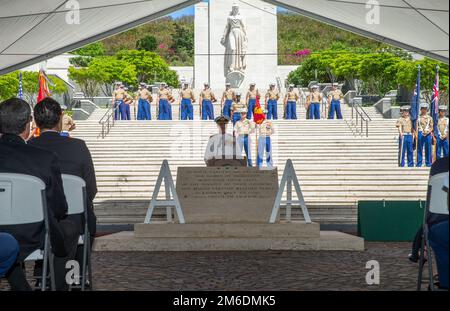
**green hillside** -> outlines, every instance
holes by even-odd
[[[297,51],[308,50],[304,53],[315,52],[329,48],[337,43],[344,46],[363,48],[373,51],[383,46],[381,43],[353,34],[305,17],[290,13],[280,13],[278,17],[278,33],[279,61],[280,65],[299,64],[303,58],[294,56]],[[178,19],[163,18],[112,37],[103,41],[107,54],[114,54],[123,49],[136,49],[137,41],[147,36],[153,36],[156,40],[156,47],[154,51],[160,55],[171,65],[193,65],[194,61],[194,16],[189,16]]]

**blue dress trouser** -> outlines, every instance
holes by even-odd
[[[130,105],[124,103],[124,101],[121,101],[119,106],[120,116],[121,120],[131,120],[131,116]]]
[[[188,99],[182,99],[181,104],[181,120],[193,120],[194,118],[194,114],[193,109],[192,100]]]
[[[150,103],[147,101],[149,100],[139,99],[138,105],[138,109],[137,120],[151,120],[151,112]]]
[[[3,277],[10,269],[14,264],[18,255],[19,251],[19,247],[18,243],[15,238],[11,235],[6,233],[0,233],[0,277]]]
[[[269,136],[265,137],[261,135],[258,139],[258,147],[257,164],[258,168],[262,168],[264,155],[265,151],[266,153],[266,163],[268,168],[272,168],[273,166],[272,151],[271,141],[271,137]]]
[[[238,144],[240,149],[241,155],[242,153],[243,148],[247,157],[248,165],[250,167],[252,167],[251,150],[249,135],[239,135],[238,138]]]
[[[214,110],[212,102],[209,100],[203,100],[202,105],[202,120],[214,120]]]
[[[268,109],[267,115],[267,119],[271,119],[276,120],[278,119],[277,107],[278,103],[277,100],[268,100],[267,111]]]
[[[158,120],[172,120],[172,108],[167,99],[160,99],[159,108],[159,113]]]
[[[341,110],[341,104],[340,100],[332,100],[330,104],[329,119],[334,119],[335,113],[337,117],[337,119],[343,119],[342,113]]]
[[[223,115],[228,117],[231,118],[231,109],[233,102],[232,100],[226,100],[224,103],[223,111]]]
[[[448,220],[440,223],[435,224],[429,228],[429,239],[430,245],[433,250],[435,254],[436,261],[438,272],[439,278],[440,288],[445,289],[449,289],[449,224]]]
[[[114,103],[114,116],[115,120],[120,120],[120,108],[123,103],[123,100],[116,100]]]
[[[247,115],[247,119],[249,119],[249,120],[253,118],[253,112],[256,105],[256,99],[249,99],[248,110]]]
[[[422,167],[423,161],[423,149],[425,149],[425,162],[427,167],[431,167],[432,165],[432,138],[431,134],[426,135],[428,136],[423,135],[423,132],[419,132],[418,137],[418,144],[417,163],[417,167]]]
[[[414,167],[413,146],[413,136],[410,134],[405,134],[402,140],[400,137],[399,144],[400,150],[402,150],[402,152],[400,156],[400,165],[401,167],[405,167],[405,155],[407,155],[408,165],[408,167]]]
[[[288,120],[292,120],[297,119],[296,104],[296,102],[294,101],[288,101],[286,107],[286,119]]]
[[[233,127],[240,119],[241,121],[241,115],[237,112],[236,111],[233,115]]]
[[[437,159],[442,159],[440,158],[445,157],[449,156],[449,144],[448,139],[442,139],[438,138],[437,141],[436,149],[436,153]]]
[[[315,119],[320,120],[321,118],[321,112],[320,103],[311,103],[310,106],[310,119]]]

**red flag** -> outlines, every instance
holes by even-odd
[[[38,103],[45,98],[51,96],[51,94],[48,87],[47,78],[44,71],[40,69],[39,74],[39,79],[38,77],[39,83],[39,90],[37,99],[37,103]]]
[[[255,107],[253,112],[254,118],[254,122],[259,125],[263,122],[266,118],[260,103],[260,99],[259,95],[256,99],[256,102]]]

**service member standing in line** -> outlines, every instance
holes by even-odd
[[[420,103],[420,115],[417,124],[417,139],[418,143],[417,158],[417,167],[422,167],[423,163],[423,149],[425,149],[425,163],[427,167],[432,167],[432,147],[434,135],[433,132],[434,127],[434,123],[432,117],[428,113],[429,107],[428,103]]]
[[[221,107],[223,107],[223,108],[222,112],[224,117],[225,116],[231,118],[231,108],[233,104],[235,97],[235,93],[231,88],[231,84],[226,82],[226,86],[225,90],[222,95],[221,103]]]
[[[405,154],[407,155],[408,167],[414,167],[413,146],[413,137],[414,133],[413,124],[409,112],[411,108],[410,106],[405,106],[401,107],[402,117],[398,120],[396,126],[399,132],[399,167],[405,167]]]
[[[275,89],[275,84],[271,83],[267,92],[265,96],[265,108],[267,112],[267,119],[271,119],[276,120],[278,119],[278,100],[280,99],[280,95],[278,91],[278,90]]]
[[[112,101],[114,112],[115,120],[119,120],[121,116],[121,108],[124,103],[125,92],[123,84],[120,82],[116,82],[115,85],[115,89],[112,94]]]
[[[328,118],[333,120],[336,113],[337,119],[342,119],[344,119],[343,118],[341,110],[341,103],[344,98],[342,91],[338,88],[339,84],[337,83],[333,83],[333,87],[331,91],[329,92],[328,97],[328,102],[327,102],[329,109],[329,114]]]
[[[284,104],[285,110],[285,118],[288,120],[296,120],[297,118],[297,104],[299,100],[299,95],[295,92],[294,87],[294,85],[290,85],[288,91],[285,96]]]
[[[68,106],[62,105],[61,106],[62,112],[63,112],[61,132],[60,135],[66,137],[70,137],[70,132],[76,129],[76,125],[71,117],[66,113],[67,107]]]
[[[157,101],[159,105],[158,114],[158,120],[171,120],[172,113],[171,112],[172,108],[170,103],[169,102],[169,101],[171,97],[170,91],[167,89],[167,85],[164,83],[162,83],[159,90],[157,98]]]
[[[181,117],[180,115],[181,120],[193,120],[194,118],[193,103],[195,103],[195,97],[193,92],[191,88],[189,88],[189,83],[185,82],[181,91],[180,92],[180,107]]]
[[[200,94],[200,99],[199,99],[201,118],[203,120],[214,120],[214,108],[213,103],[218,101],[217,100],[214,94],[210,88],[210,87],[209,83],[204,83],[204,89]]]
[[[258,146],[257,165],[259,169],[262,169],[263,165],[264,153],[266,153],[266,160],[267,168],[273,168],[272,147],[271,137],[274,133],[274,128],[272,122],[266,119],[258,127]]]
[[[247,110],[248,110],[247,114],[247,118],[250,119],[252,119],[253,115],[253,113],[256,103],[258,97],[260,97],[260,95],[259,91],[256,87],[256,85],[255,83],[251,83],[248,91],[246,97]]]
[[[148,89],[147,85],[144,83],[140,83],[140,84],[137,96],[136,95],[136,100],[138,100],[138,105],[137,120],[151,120],[151,104],[153,100],[151,92]]]
[[[448,138],[449,130],[449,119],[450,118],[446,117],[447,107],[445,106],[439,106],[439,117],[437,126],[436,141],[437,139],[436,146],[436,159],[438,160],[444,157],[449,157],[449,142]]]
[[[307,102],[307,106],[309,107],[310,113],[310,119],[314,119],[319,120],[321,119],[321,104],[323,100],[323,96],[320,92],[319,86],[318,85],[314,85],[313,87],[312,85],[312,91],[308,97]]]
[[[241,155],[244,148],[247,158],[247,162],[249,167],[253,166],[251,155],[251,140],[250,138],[252,133],[254,133],[256,127],[254,122],[247,118],[247,111],[244,107],[237,112],[241,114],[241,118],[235,125],[235,135],[237,136],[237,140],[240,150]]]
[[[240,92],[236,92],[235,97],[235,101],[232,105],[231,112],[232,116],[233,126],[235,126],[238,121],[241,120],[241,115],[239,111],[246,110],[247,110],[247,106],[246,105],[241,99],[241,94]]]

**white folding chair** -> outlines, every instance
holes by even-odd
[[[84,180],[77,176],[63,174],[62,178],[65,196],[68,204],[68,215],[76,215],[83,214],[85,222],[84,233],[79,238],[78,245],[83,245],[83,256],[81,282],[81,290],[85,291],[86,280],[87,274],[91,290],[93,289],[91,266],[91,255],[90,234],[88,224],[88,220],[89,220],[87,203],[86,184]]]
[[[43,270],[41,286],[42,291],[46,291],[47,281],[47,273],[50,273],[51,290],[55,290],[55,279],[52,253],[51,248],[49,232],[49,226],[46,195],[45,191],[46,187],[44,182],[38,178],[32,176],[19,174],[0,173],[0,226],[18,226],[28,224],[44,222],[45,234],[44,245],[44,249],[37,249],[24,259],[24,262],[31,261],[43,260]]]
[[[438,215],[449,215],[448,202],[448,192],[444,189],[449,187],[449,172],[437,174],[430,178],[428,186],[428,195],[426,208],[424,212],[423,231],[420,251],[419,270],[417,289],[420,291],[422,286],[423,273],[423,269],[425,258],[424,251],[427,250],[428,276],[429,282],[430,290],[434,291],[434,288],[432,254],[432,249],[429,242],[429,225],[427,222],[427,215],[430,213]]]

